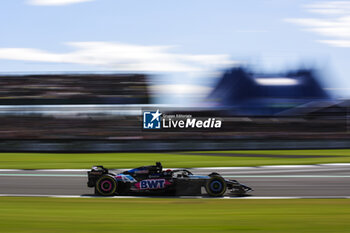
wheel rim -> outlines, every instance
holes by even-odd
[[[212,191],[217,192],[221,192],[222,190],[222,186],[221,182],[220,182],[216,180],[212,182],[211,181],[210,187]]]
[[[110,192],[112,189],[112,185],[111,181],[107,180],[105,180],[101,182],[101,190],[105,192]]]

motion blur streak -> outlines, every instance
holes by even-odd
[[[96,73],[86,74],[14,74],[1,76],[0,87],[0,140],[23,140],[34,139],[43,142],[47,140],[91,140],[89,148],[99,148],[97,140],[103,140],[108,143],[117,140],[140,140],[150,139],[160,142],[179,140],[234,140],[250,140],[254,142],[264,139],[267,144],[269,140],[298,140],[302,142],[309,140],[337,140],[349,138],[347,114],[349,101],[334,99],[323,87],[316,71],[303,69],[272,74],[258,73],[244,67],[233,67],[220,75],[216,84],[202,88],[208,95],[189,106],[178,104],[159,104],[156,100],[162,97],[172,98],[171,94],[161,88],[182,87],[191,87],[180,92],[189,103],[194,98],[198,85],[178,84],[166,85],[157,78],[153,79],[151,74],[100,74]],[[187,130],[170,132],[165,130],[147,132],[142,130],[142,113],[144,109],[154,110],[158,109],[163,114],[179,114],[190,115],[194,118],[212,118],[221,119],[223,123],[221,129],[212,129],[205,132],[192,130],[190,134]],[[9,144],[8,150],[16,150],[17,145]],[[158,148],[155,142],[151,147],[156,150],[169,148]],[[184,148],[183,144],[179,143],[178,148]],[[331,142],[322,146],[335,145]]]
[[[331,165],[324,165],[322,166],[313,166],[307,169],[300,167],[289,168],[288,170],[271,167],[232,169],[213,169],[203,168],[199,170],[192,170],[197,174],[206,175],[214,171],[221,173],[225,176],[230,178],[239,177],[239,181],[254,188],[254,197],[315,197],[319,198],[336,197],[340,198],[350,196],[350,165],[344,165],[335,166]],[[7,172],[9,175],[0,176],[0,186],[1,194],[30,195],[75,195],[92,196],[92,190],[86,187],[86,182],[87,176],[85,171],[61,171],[59,174],[56,170],[51,172],[38,170],[34,171],[24,171],[20,171]],[[55,177],[58,173],[59,177]],[[21,174],[21,176],[16,175]]]

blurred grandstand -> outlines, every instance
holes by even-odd
[[[147,87],[146,75],[132,74],[125,75],[119,74],[52,74],[50,75],[8,75],[0,76],[0,105],[49,105],[54,104],[58,105],[63,104],[149,104],[149,95]]]
[[[132,75],[110,74],[84,74],[74,75],[70,74],[52,75],[9,75],[0,77],[0,140],[104,140],[110,142],[117,140],[156,140],[160,141],[169,140],[250,140],[285,139],[289,140],[322,139],[348,139],[347,118],[348,101],[344,101],[332,99],[324,90],[313,72],[309,70],[301,70],[284,74],[260,75],[243,68],[234,68],[225,73],[211,93],[198,106],[189,109],[159,106],[151,102],[152,95],[149,91],[149,84],[147,76],[138,74]],[[214,117],[223,119],[223,128],[214,130],[200,131],[146,131],[142,131],[142,112],[144,108],[160,108],[162,112],[175,113],[187,113],[197,117]]]
[[[219,106],[230,112],[230,115],[249,115],[253,116],[272,115],[279,114],[288,109],[312,102],[329,101],[331,100],[330,96],[323,90],[321,85],[316,78],[314,72],[310,70],[300,70],[283,74],[255,74],[242,68],[235,68],[226,72],[210,95],[207,101],[215,102]]]

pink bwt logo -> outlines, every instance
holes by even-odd
[[[140,181],[140,189],[160,189],[164,188],[165,180],[163,179],[156,179],[152,180],[144,180]]]

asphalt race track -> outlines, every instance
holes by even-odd
[[[234,179],[255,189],[251,194],[252,197],[300,197],[333,198],[350,197],[350,164],[327,164],[325,165],[273,166],[234,168],[205,168],[189,169],[195,174],[206,175],[214,171],[218,172],[225,177]],[[86,170],[12,170],[2,169],[0,172],[0,195],[83,195],[87,196],[93,194],[93,189],[86,187],[87,177]]]

